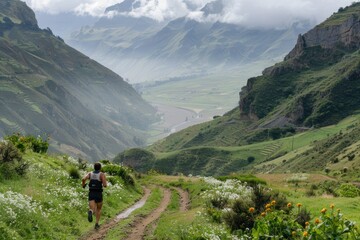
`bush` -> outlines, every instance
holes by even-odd
[[[349,197],[353,198],[359,196],[360,196],[360,189],[354,185],[352,184],[341,184],[339,188],[336,191],[337,194],[342,197]]]
[[[2,178],[9,179],[15,176],[16,175],[23,176],[26,172],[28,165],[22,158],[22,156],[20,152],[12,143],[13,142],[0,142],[0,173],[2,177]]]
[[[36,139],[35,137],[30,135],[26,136],[23,136],[19,134],[14,134],[5,137],[5,140],[12,142],[14,146],[16,146],[19,150],[23,152],[27,149],[34,151],[32,152],[41,153],[46,153],[48,149],[49,146],[48,139],[42,139],[39,135]]]
[[[68,171],[70,177],[74,179],[80,179],[80,174],[79,170],[75,167],[70,167],[70,169]]]
[[[133,178],[124,167],[117,165],[113,164],[109,164],[102,167],[102,171],[107,173],[113,176],[117,176],[121,177],[126,185],[130,185],[134,186],[135,185],[135,181]]]
[[[247,159],[248,163],[252,163],[255,159],[255,157],[251,156],[250,155]]]
[[[237,199],[233,204],[231,208],[231,211],[226,212],[223,216],[225,223],[229,226],[232,231],[239,230],[244,230],[248,228],[252,228],[254,224],[255,220],[254,218],[254,214],[249,211],[250,207],[252,207],[250,203],[241,199]]]

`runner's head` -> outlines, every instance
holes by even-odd
[[[94,165],[94,169],[95,171],[99,171],[101,168],[101,164],[99,163],[95,163]]]

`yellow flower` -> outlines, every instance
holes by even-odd
[[[250,213],[252,213],[256,210],[255,209],[254,207],[250,207],[249,210]]]
[[[267,203],[265,207],[266,209],[271,207],[271,204],[269,203],[268,204]]]
[[[276,202],[274,199],[271,203],[272,206],[275,206]]]
[[[335,205],[334,204],[330,204],[330,208],[333,209],[334,209]]]
[[[264,213],[263,211],[261,214],[262,217],[265,217],[266,215],[265,211]]]
[[[321,211],[322,214],[325,214],[327,210],[326,208],[323,208]]]
[[[315,224],[318,224],[322,221],[318,218],[315,219]]]
[[[308,236],[308,232],[306,231],[304,231],[303,234],[304,237],[307,237]]]
[[[299,209],[302,205],[301,203],[297,203],[296,205]]]
[[[292,231],[292,236],[296,236],[296,231]]]
[[[271,211],[271,208],[265,208],[267,209],[264,211],[269,212]]]
[[[308,226],[309,224],[309,222],[305,222],[305,226]]]
[[[288,208],[291,208],[292,206],[293,205],[289,202],[287,205]]]
[[[342,209],[337,209],[338,214],[341,210]]]

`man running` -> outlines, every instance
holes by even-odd
[[[100,173],[101,168],[101,164],[99,163],[95,163],[94,165],[94,169],[95,171],[87,173],[83,178],[82,181],[82,185],[84,189],[86,185],[86,181],[89,179],[90,180],[89,185],[89,199],[88,197],[89,202],[88,221],[91,222],[93,221],[93,214],[96,214],[96,218],[95,229],[99,229],[100,225],[99,226],[99,221],[100,219],[103,200],[103,187],[107,187],[107,183],[105,174],[101,172]]]

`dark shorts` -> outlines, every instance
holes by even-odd
[[[99,203],[103,201],[103,196],[102,192],[91,191],[90,190],[88,199],[89,201],[93,201],[93,200],[97,203]]]

